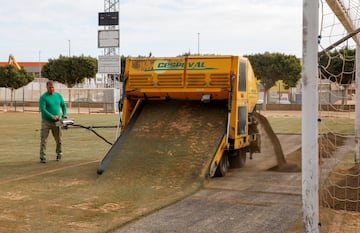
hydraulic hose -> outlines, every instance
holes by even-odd
[[[97,126],[98,127],[90,126],[85,126],[78,124],[74,124],[71,126],[76,127],[78,127],[86,129],[92,132],[100,138],[110,145],[114,145],[106,139],[95,131],[95,130],[92,129],[95,128],[113,128],[117,126],[101,126],[103,127]]]

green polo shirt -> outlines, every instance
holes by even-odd
[[[57,92],[52,93],[54,94],[50,94],[47,92],[43,94],[42,94],[39,100],[39,106],[43,120],[47,120],[52,121],[52,116],[57,115],[60,119],[60,107],[64,116],[67,116],[67,110],[66,105],[61,94]]]

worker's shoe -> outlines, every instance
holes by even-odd
[[[56,161],[60,161],[62,157],[62,154],[57,154],[56,159]]]
[[[40,163],[46,163],[46,159],[44,158],[40,158]]]

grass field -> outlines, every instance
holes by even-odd
[[[8,112],[0,114],[2,138],[0,145],[0,232],[106,232],[134,219],[170,204],[191,194],[200,188],[204,179],[204,174],[200,172],[185,174],[169,174],[162,177],[150,170],[142,172],[143,176],[135,169],[133,173],[123,168],[126,173],[113,178],[107,172],[99,177],[96,172],[99,162],[107,152],[110,146],[92,133],[80,128],[71,128],[64,130],[63,159],[60,163],[55,161],[55,144],[50,134],[47,152],[48,163],[44,164],[39,163],[39,143],[40,115],[36,113],[12,113]],[[118,116],[114,115],[69,115],[75,119],[75,123],[86,126],[109,125],[116,125]],[[115,129],[96,129],[96,131],[110,141],[115,141]],[[185,165],[180,163],[179,166],[185,169],[189,161]],[[192,167],[201,166],[194,163],[190,163]],[[144,161],[140,161],[139,168],[143,166]],[[198,175],[203,174],[200,180]]]
[[[14,113],[8,112],[6,113],[0,113],[2,140],[0,142],[0,146],[1,162],[30,161],[37,161],[39,157],[40,130],[41,124],[39,113],[22,113],[18,112]],[[73,128],[63,131],[64,147],[64,159],[78,160],[87,159],[99,159],[110,146],[91,132],[80,128]],[[75,119],[75,123],[87,126],[94,126],[98,125],[103,126],[116,126],[118,116],[114,114],[94,115],[85,114],[81,115],[70,115]],[[115,138],[115,129],[94,129],[99,133],[112,142]],[[55,144],[51,134],[48,141],[48,149],[47,149],[49,160],[55,160]]]
[[[99,162],[108,150],[110,146],[91,132],[80,128],[70,128],[64,132],[63,161],[55,162],[55,144],[50,134],[47,152],[48,164],[39,164],[40,118],[39,113],[8,113],[0,113],[0,128],[1,132],[0,155],[0,232],[106,232],[119,226],[172,203],[198,190],[202,184],[198,179],[189,184],[185,182],[177,186],[175,191],[172,186],[164,187],[155,186],[150,189],[145,188],[134,181],[134,186],[126,187],[121,183],[121,179],[98,176],[96,172]],[[116,125],[118,116],[114,114],[78,114],[69,116],[75,119],[75,123],[87,126],[107,125]],[[301,119],[297,117],[292,118],[268,117],[276,133],[301,133]],[[110,141],[115,141],[115,129],[94,129]],[[348,126],[344,133],[351,133],[352,125]]]
[[[85,232],[91,228],[95,232],[102,232],[91,226],[75,226],[84,221],[79,217],[75,217],[77,211],[76,204],[65,206],[71,200],[75,203],[79,203],[81,198],[86,198],[90,189],[82,187],[97,181],[96,170],[100,160],[111,146],[89,131],[79,128],[64,130],[64,150],[63,161],[55,162],[55,144],[51,135],[49,136],[47,152],[48,164],[39,164],[40,117],[39,113],[6,113],[0,113],[0,128],[2,135],[0,143],[0,191],[0,232],[61,232],[69,230],[73,232],[80,228]],[[77,124],[81,124],[86,126],[107,125],[115,126],[117,121],[117,115],[109,114],[107,115],[72,115]],[[115,141],[115,129],[96,129],[96,131],[110,141]],[[63,219],[62,216],[67,216],[71,219]],[[64,224],[64,220],[68,224],[69,228]]]

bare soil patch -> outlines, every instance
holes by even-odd
[[[342,179],[335,184],[329,187],[324,190],[323,200],[324,204],[330,208],[337,210],[353,211],[360,212],[360,165],[358,164],[343,172],[345,174],[343,179]]]
[[[336,152],[337,148],[343,145],[344,145],[345,138],[341,136],[337,135],[336,135],[333,133],[326,133],[328,134],[324,134],[319,137],[319,154],[320,158],[328,158],[330,157]]]
[[[328,134],[321,135],[319,138],[319,153],[320,163],[322,163],[321,157],[322,158],[329,158],[334,155],[335,152],[336,154],[337,147],[343,146],[345,142],[346,138],[332,133],[326,133]],[[301,170],[302,164],[302,157],[301,155],[302,151],[301,146],[300,148],[286,156],[286,159],[289,164],[296,164],[299,170],[300,172]]]
[[[358,189],[360,186],[360,171],[359,166],[353,166],[353,160],[345,161],[344,160],[348,153],[352,154],[353,142],[351,139],[331,133],[327,133],[319,137],[319,162],[322,167],[327,163],[336,159],[338,163],[334,168],[330,166],[333,174],[325,174],[324,179],[328,178],[329,180],[321,187],[320,202],[320,217],[321,225],[320,232],[329,232],[333,233],[348,232],[358,232],[360,226],[358,220],[360,216],[360,212],[358,207],[360,198]],[[301,148],[300,148],[287,156],[287,160],[296,163],[301,167]],[[289,231],[295,233],[302,231],[302,218],[300,217]],[[322,172],[327,173],[327,172],[322,170]]]

